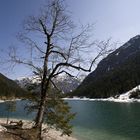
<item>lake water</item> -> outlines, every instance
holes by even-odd
[[[73,112],[77,112],[77,114],[75,118],[72,122],[74,126],[73,131],[74,129],[74,136],[79,138],[79,140],[140,140],[140,103],[121,103],[98,101],[79,101],[73,100],[75,101],[68,101],[71,107]],[[7,104],[5,103],[0,103],[0,117],[3,118],[7,117],[8,115],[13,118],[30,119],[35,116],[35,113],[34,113],[27,115],[25,111],[24,112],[24,107],[27,101],[17,101],[15,105],[16,108],[13,107],[13,112],[8,113],[5,109],[9,108]],[[8,110],[12,110],[11,108]]]

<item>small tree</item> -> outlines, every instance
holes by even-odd
[[[71,109],[68,104],[68,103],[63,100],[62,97],[63,96],[62,92],[57,89],[54,88],[54,86],[50,86],[48,89],[46,102],[45,107],[44,117],[43,119],[47,124],[47,128],[43,129],[46,133],[50,128],[54,128],[61,131],[62,133],[62,135],[67,135],[69,136],[72,132],[72,125],[69,123],[71,119],[73,119],[75,115],[75,113],[71,113],[70,110]],[[39,96],[34,96],[33,101],[32,99],[25,108],[27,111],[27,113],[30,113],[34,111],[38,110],[39,104],[40,106],[40,101]],[[34,92],[33,93],[35,94]]]
[[[49,99],[53,96],[49,96],[54,93],[49,93],[49,88],[53,86],[53,87],[57,88],[53,80],[58,76],[63,73],[73,77],[77,75],[76,71],[81,71],[90,72],[97,59],[111,51],[107,49],[109,45],[109,41],[103,41],[99,42],[91,40],[91,34],[92,26],[88,25],[84,26],[81,28],[76,29],[76,27],[70,19],[69,13],[66,11],[63,0],[49,0],[41,11],[39,16],[31,16],[25,21],[24,26],[24,32],[18,34],[18,39],[23,43],[24,43],[28,50],[25,55],[24,53],[24,58],[20,56],[22,56],[23,52],[17,53],[17,49],[11,47],[9,55],[12,62],[19,64],[23,64],[29,66],[33,71],[35,75],[39,76],[41,80],[41,84],[39,100],[38,109],[36,118],[35,123],[35,127],[41,129],[45,113],[47,116],[47,122],[51,122],[50,124],[54,124],[52,121],[59,123],[56,127],[59,125],[63,129],[65,129],[64,124],[62,126],[59,121],[55,119],[55,121],[50,117],[56,115],[51,113],[45,110],[50,109],[48,103],[50,102]],[[51,101],[52,109],[53,107],[58,111],[60,106],[56,103],[55,99],[53,105]],[[89,61],[89,54],[92,52],[96,52],[96,56]],[[67,122],[70,120],[67,117]],[[59,98],[58,102],[62,99]],[[24,48],[22,51],[26,50]],[[61,117],[60,115],[56,117]]]

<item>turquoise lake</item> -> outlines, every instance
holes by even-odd
[[[73,135],[79,139],[80,140],[140,140],[140,103],[120,103],[104,101],[82,101],[74,100],[72,101],[68,101],[69,104],[72,108],[72,112],[76,112],[77,114],[75,118],[72,122],[74,126],[73,131]],[[34,117],[35,117],[35,113],[27,114],[24,110],[27,101],[17,101],[14,105],[13,110],[9,109],[13,112],[6,111],[9,107],[6,102],[4,103],[0,103],[0,116],[1,118],[5,118],[8,116],[13,118],[24,119],[29,119],[29,120]]]

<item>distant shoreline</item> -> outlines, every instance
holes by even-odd
[[[71,98],[62,98],[65,100],[74,100],[72,101],[76,100],[79,101],[77,100],[82,101],[107,101],[112,102],[125,103],[132,103],[136,102],[140,103],[140,99],[121,99],[112,97],[106,98],[96,98],[98,99],[92,98],[88,98],[84,97],[82,98],[78,97],[75,97]]]
[[[140,103],[140,99],[134,98],[130,98],[131,94],[132,96],[133,91],[134,93],[138,90],[140,90],[140,85],[138,86],[137,86],[130,90],[125,93],[121,94],[116,97],[102,98],[96,98],[98,99],[83,97],[84,98],[76,97],[76,96],[72,98],[64,98],[62,99],[69,100],[75,100],[90,101],[108,101],[112,102],[125,103],[132,103],[136,102]]]
[[[81,98],[80,97],[66,98],[62,98],[65,100],[72,100],[75,101],[73,100],[77,101],[75,100],[79,101],[77,100],[82,101],[107,101],[111,102],[126,103],[132,103],[136,102],[140,103],[140,99],[132,99],[134,98],[130,99],[128,98],[128,94],[121,94],[123,95],[119,95],[121,96],[117,98],[112,97],[106,98],[89,98],[85,97]],[[0,104],[1,103],[9,101],[19,101],[23,99],[13,99],[11,100],[0,100]]]
[[[5,100],[0,99],[0,103],[11,101],[19,101],[23,99],[13,99],[9,100],[11,99]]]

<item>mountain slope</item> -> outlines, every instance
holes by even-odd
[[[140,35],[137,35],[122,46],[109,55],[99,63],[95,71],[94,71],[88,75],[74,93],[74,95],[81,96],[83,96],[95,98],[104,98],[112,96],[118,95],[127,91],[140,84]]]
[[[0,73],[0,97],[3,98],[3,97],[8,98],[22,97],[26,95],[26,92],[18,86],[18,84],[12,80],[9,79]]]

